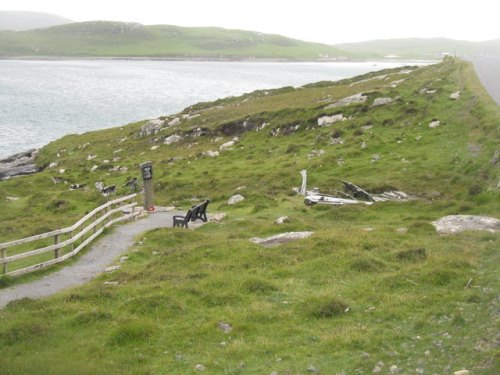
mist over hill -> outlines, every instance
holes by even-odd
[[[0,30],[21,31],[43,28],[74,22],[69,19],[53,14],[39,12],[25,11],[0,11]]]
[[[374,58],[408,58],[431,59],[441,59],[444,55],[465,56],[500,56],[500,39],[476,42],[458,40],[443,38],[407,38],[403,39],[371,40],[363,42],[338,44],[334,46],[355,57]]]

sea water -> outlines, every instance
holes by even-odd
[[[309,83],[326,80],[333,81],[358,75],[371,71],[400,66],[409,64],[401,62],[226,62],[202,61],[149,61],[103,60],[28,61],[4,60],[0,62],[0,158],[32,148],[37,148],[67,134],[78,133],[118,126],[137,121],[172,114],[198,102],[239,95],[259,89],[268,89],[286,86],[299,86]]]

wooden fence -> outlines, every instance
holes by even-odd
[[[35,271],[63,261],[75,255],[106,229],[117,222],[133,218],[140,213],[133,208],[138,204],[135,200],[137,194],[132,194],[108,202],[96,208],[70,227],[0,244],[0,264],[2,268],[1,274],[12,276],[20,275]],[[27,251],[19,248],[28,246],[35,247],[26,244],[36,241],[43,242],[42,247]],[[34,257],[35,261],[43,260],[38,263],[27,265],[24,259]],[[8,264],[16,261],[18,265],[15,270],[8,272]],[[46,260],[48,252],[53,252],[53,258]],[[8,251],[15,254],[8,256]]]

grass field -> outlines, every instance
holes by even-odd
[[[499,144],[499,109],[485,93],[469,64],[450,58],[437,65],[377,72],[338,82],[322,82],[298,88],[259,91],[210,103],[199,103],[164,118],[165,124],[177,118],[178,125],[166,126],[156,134],[137,136],[145,121],[113,129],[65,137],[44,147],[37,162],[44,167],[57,160],[59,165],[34,175],[0,182],[0,198],[6,208],[0,211],[0,242],[68,225],[105,200],[95,191],[69,191],[66,184],[53,184],[51,176],[59,176],[72,183],[103,181],[119,186],[138,173],[139,162],[153,161],[156,205],[186,208],[209,197],[208,213],[225,212],[227,218],[192,231],[177,229],[155,230],[137,238],[120,270],[105,274],[85,285],[44,300],[16,300],[0,312],[0,369],[4,374],[86,374],[105,373],[150,374],[197,373],[203,364],[206,374],[259,374],[354,373],[449,374],[464,368],[475,374],[499,374],[499,236],[489,232],[466,232],[450,236],[438,235],[430,222],[448,214],[478,214],[499,217],[499,169],[493,158]],[[308,169],[309,185],[327,193],[339,189],[338,179],[348,180],[373,193],[398,189],[418,198],[407,202],[385,202],[367,206],[305,206],[302,197],[292,194],[292,187],[300,186],[301,169]],[[314,231],[310,238],[275,247],[261,247],[248,240],[287,231]],[[364,92],[367,102],[340,107],[327,107],[338,99]],[[317,118],[341,113],[345,119],[328,127],[318,126]],[[237,192],[247,199],[230,207],[226,200]],[[372,106],[375,98],[392,97],[390,105]],[[171,135],[181,135],[181,141],[167,146],[162,140]],[[27,280],[0,279],[4,287]],[[232,150],[220,151],[218,147],[234,139]],[[273,222],[283,214],[290,219],[280,226]],[[459,100],[449,100],[450,93],[461,91]],[[206,156],[208,151],[219,151],[219,157]],[[440,126],[431,129],[429,123],[440,120]],[[15,202],[6,201],[7,196],[21,198]]]

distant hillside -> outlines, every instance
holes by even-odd
[[[74,22],[66,18],[56,15],[47,13],[24,11],[0,11],[0,30],[22,31],[49,27]]]
[[[354,56],[366,58],[382,58],[389,57],[429,59],[440,59],[447,54],[451,55],[464,56],[491,55],[500,56],[500,39],[482,42],[476,42],[464,41],[442,38],[423,39],[421,38],[413,38],[409,39],[399,39],[377,40],[355,43],[338,44],[334,46]]]
[[[147,26],[136,23],[95,21],[91,22],[74,23],[42,29],[20,32],[0,31],[0,56],[70,56],[93,57],[153,57],[176,58],[264,58],[311,59],[332,58],[342,54],[335,47],[292,39],[277,35],[264,34],[251,31],[233,30],[211,27],[201,27],[191,28],[165,25]]]

